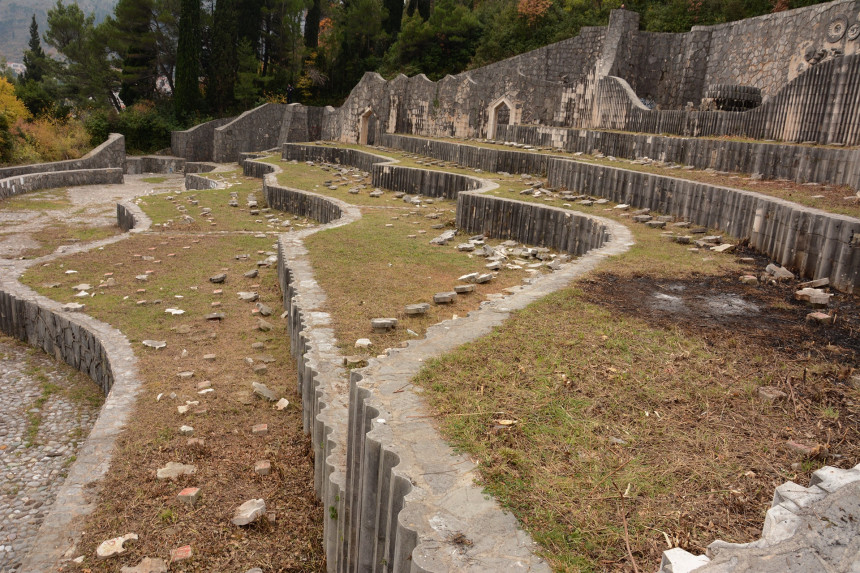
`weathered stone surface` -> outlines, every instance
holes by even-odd
[[[240,526],[251,524],[265,514],[266,506],[264,499],[252,499],[245,502],[238,507],[231,522],[235,525]]]
[[[426,314],[430,307],[429,303],[419,303],[417,304],[406,305],[405,309],[405,313],[409,316],[413,316]]]
[[[184,475],[190,475],[196,473],[197,469],[196,466],[188,464],[188,465],[176,462],[168,462],[164,468],[157,470],[156,478],[160,480],[165,479],[175,479]]]
[[[766,272],[773,276],[777,280],[791,280],[795,278],[795,274],[784,268],[774,264],[770,264],[765,268]]]
[[[437,304],[449,304],[454,302],[458,293],[451,291],[453,292],[448,292],[436,293],[434,296],[434,302]]]
[[[260,318],[257,322],[257,329],[263,332],[267,332],[271,331],[274,327],[272,324]]]
[[[225,282],[227,278],[227,274],[225,273],[220,273],[210,277],[209,280],[212,283],[217,284],[221,284]]]
[[[268,434],[268,425],[264,423],[260,424],[257,424],[252,427],[252,434],[258,436],[264,436]]]
[[[171,550],[171,562],[174,563],[183,561],[191,558],[193,554],[191,546],[187,545]]]
[[[805,288],[795,292],[795,299],[798,300],[807,302],[814,306],[826,306],[828,305],[833,294],[831,293],[827,293],[821,290],[812,288]]]
[[[254,302],[258,300],[259,296],[258,292],[243,291],[236,293],[240,300],[248,302]]]
[[[278,396],[274,391],[270,389],[264,384],[257,382],[253,382],[252,385],[254,393],[269,401],[274,402],[278,400]]]
[[[105,559],[124,553],[126,549],[123,544],[128,541],[134,541],[138,540],[138,535],[135,533],[129,533],[122,536],[110,539],[103,542],[96,548],[96,554],[99,559]]]
[[[265,476],[269,475],[271,472],[271,465],[270,461],[266,460],[256,461],[255,465],[254,470],[258,475]]]
[[[463,285],[454,285],[454,292],[458,294],[464,294],[474,292],[476,288],[475,284],[467,284]]]
[[[372,340],[365,338],[359,338],[361,339],[357,339],[354,345],[355,348],[360,348],[365,349],[369,348],[372,344]]]
[[[396,318],[376,318],[371,320],[371,326],[374,331],[380,332],[384,332],[392,330],[396,328],[398,322]]]

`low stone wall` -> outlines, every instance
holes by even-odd
[[[564,188],[606,198],[612,201],[671,215],[696,224],[720,230],[740,239],[748,239],[751,246],[803,276],[815,279],[827,277],[835,288],[852,293],[860,284],[860,220],[807,207],[761,194],[686,180],[561,159],[550,162],[548,179],[551,186]]]
[[[218,168],[218,164],[206,162],[190,162],[186,161],[185,166],[185,173],[207,173],[212,171]]]
[[[163,173],[167,173],[171,174],[185,172],[186,160],[182,157],[150,155],[148,156],[140,156],[134,157],[130,156],[126,158],[125,169],[125,174]]]
[[[42,189],[88,185],[121,184],[123,180],[123,168],[106,168],[100,169],[72,170],[29,174],[12,177],[0,180],[0,200],[16,195],[36,191]]]
[[[239,158],[239,154],[243,152],[266,150],[277,147],[287,105],[268,103],[243,113],[228,123],[214,129],[212,157],[205,159],[221,163],[236,162]]]
[[[217,119],[203,123],[183,131],[172,131],[171,136],[171,151],[174,156],[181,157],[190,162],[213,161],[214,137],[214,130],[233,121],[235,117]]]
[[[542,147],[555,147],[571,152],[591,153],[599,149],[603,154],[628,159],[646,158],[689,165],[702,169],[711,168],[717,170],[761,175],[764,179],[787,179],[802,183],[810,182],[849,186],[860,190],[860,150],[770,143],[697,138],[671,137],[656,135],[518,125],[497,126],[495,139]]]
[[[125,148],[125,139],[122,134],[110,134],[106,142],[100,145],[79,159],[63,161],[8,167],[0,169],[0,179],[3,179],[25,175],[41,173],[68,171],[77,171],[89,169],[123,168],[126,159]]]
[[[185,186],[186,190],[201,190],[222,188],[223,184],[217,181],[204,176],[191,173],[185,173]]]
[[[282,156],[283,160],[312,161],[348,165],[370,173],[374,165],[395,163],[395,160],[386,157],[355,149],[340,148],[324,145],[288,144],[282,145]]]
[[[534,203],[516,201],[475,193],[459,193],[457,208],[457,228],[472,234],[482,234],[496,238],[513,240],[526,244],[547,247],[578,256],[600,247],[610,238],[607,227],[590,216],[578,214],[567,210]]]
[[[748,239],[751,246],[803,276],[815,279],[827,277],[835,288],[851,293],[860,283],[860,220],[807,207],[761,194],[675,178],[579,162],[546,155],[549,186],[568,189],[668,214],[725,232],[740,239]],[[472,167],[481,162],[480,155],[483,148],[455,143],[441,142],[426,148],[431,157],[446,158],[455,154],[453,147],[467,147],[468,151],[458,152],[461,165]],[[393,136],[386,139],[390,146],[417,149],[420,138]],[[536,153],[510,151],[511,155],[530,156]],[[525,157],[521,164],[527,165]]]
[[[379,144],[383,146],[443,160],[493,173],[497,172],[522,173],[545,175],[550,157],[542,154],[530,153],[477,147],[448,142],[401,135],[386,134],[379,137]],[[499,126],[499,130],[507,126]]]

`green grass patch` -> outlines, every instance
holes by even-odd
[[[152,177],[146,177],[141,179],[141,181],[146,183],[157,184],[165,182],[168,178],[161,176],[154,176]]]

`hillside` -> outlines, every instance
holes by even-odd
[[[29,37],[29,27],[32,16],[35,12],[40,34],[44,34],[47,11],[55,5],[56,0],[11,0],[0,2],[0,53],[8,62],[21,62],[23,53],[26,48]],[[77,3],[86,14],[95,13],[97,23],[101,21],[112,12],[117,0],[77,0]]]

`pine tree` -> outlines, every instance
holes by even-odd
[[[174,98],[174,107],[177,117],[187,117],[199,109],[199,80],[200,68],[199,64],[201,40],[201,13],[199,0],[182,0],[179,27]]]

